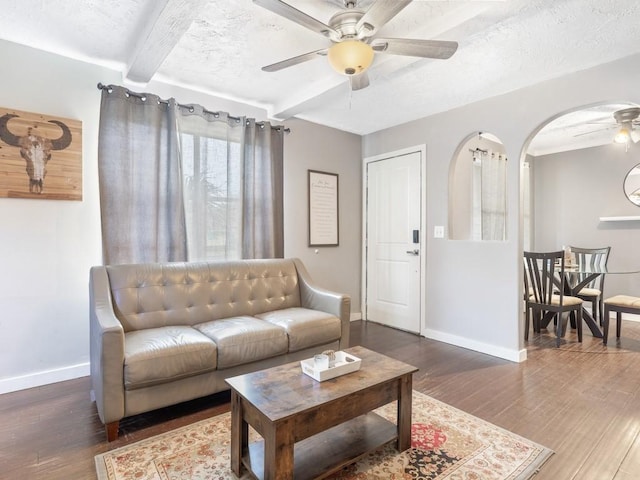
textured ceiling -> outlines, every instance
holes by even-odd
[[[459,43],[458,51],[448,60],[430,60],[377,53],[369,74],[371,86],[351,93],[346,78],[332,71],[324,56],[274,73],[261,72],[262,66],[331,45],[326,38],[246,0],[18,0],[3,2],[0,18],[0,38],[123,71],[123,83],[131,79],[143,84],[152,78],[266,108],[272,118],[283,120],[293,116],[362,135],[453,108],[640,52],[640,0],[415,0],[378,31],[378,36],[408,38],[453,40]],[[287,0],[291,5],[325,23],[343,6],[342,0]],[[568,132],[568,128],[584,127],[584,117],[577,117],[556,129],[573,138],[578,131]],[[358,7],[366,11],[374,1],[360,0]],[[588,119],[602,118],[603,111],[590,111]]]

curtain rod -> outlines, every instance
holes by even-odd
[[[470,152],[475,153],[479,153],[486,154],[489,152],[486,150],[481,149],[477,147],[474,149],[469,149]]]
[[[474,149],[469,148],[468,151],[474,154],[479,153],[482,155],[488,155],[489,151],[488,150],[484,150],[477,147]],[[505,154],[499,153],[497,153],[499,159],[503,156],[505,161],[509,161]],[[491,156],[492,158],[496,156],[496,152],[491,152]],[[475,155],[473,155],[471,160],[476,160]]]
[[[145,98],[145,94],[141,93],[133,92],[125,88],[125,92],[129,95],[133,96],[137,98]],[[283,126],[276,126],[274,125],[270,127],[275,130],[283,130],[284,133],[289,133],[291,132],[290,128],[287,128]],[[96,85],[99,90],[105,90],[109,91],[111,89],[111,85],[105,85],[100,82]],[[183,108],[190,109],[188,110],[193,111],[193,106],[176,102],[177,106]],[[203,107],[203,112],[205,113],[215,115],[213,116],[217,118],[220,114],[220,112],[209,111]],[[240,123],[241,119],[242,118],[229,115],[227,117]],[[168,104],[168,100],[158,99],[159,103]],[[266,124],[263,120],[262,122],[255,122],[262,127]]]

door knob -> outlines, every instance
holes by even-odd
[[[406,253],[411,255],[418,256],[419,254],[419,250],[417,249],[413,249],[415,250],[410,250],[406,251]]]

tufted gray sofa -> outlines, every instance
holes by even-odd
[[[349,347],[350,296],[323,290],[314,285],[299,259],[271,259],[216,262],[114,265],[92,267],[90,271],[90,344],[92,391],[101,421],[105,424],[108,441],[117,439],[119,422],[122,418],[226,390],[225,378],[312,356],[325,349],[339,350]]]

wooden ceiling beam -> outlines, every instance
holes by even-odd
[[[149,14],[145,23],[140,29],[136,44],[127,64],[124,78],[128,81],[145,84],[150,81],[166,58],[199,15],[206,4],[208,0],[153,0],[153,9]]]

